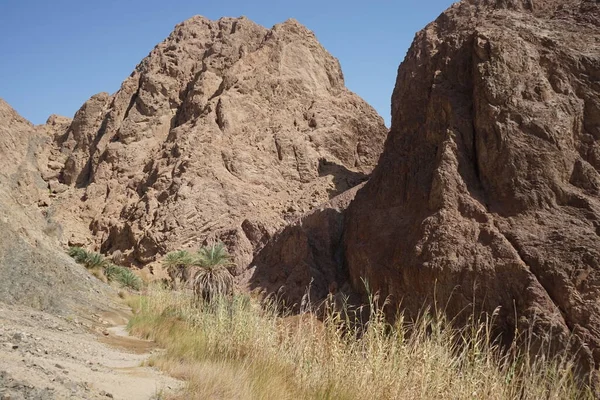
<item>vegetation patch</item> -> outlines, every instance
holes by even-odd
[[[150,286],[145,296],[130,297],[128,301],[136,313],[128,325],[131,333],[157,342],[166,352],[151,358],[150,363],[189,383],[181,398],[209,399],[216,398],[259,399],[445,399],[544,399],[593,398],[589,388],[580,385],[575,377],[574,365],[568,357],[527,357],[515,350],[508,355],[492,340],[491,323],[471,326],[460,330],[454,329],[440,316],[433,318],[427,314],[410,325],[400,318],[393,324],[387,323],[381,308],[373,300],[365,322],[360,319],[361,312],[333,306],[333,302],[325,304],[325,315],[320,321],[310,311],[294,316],[284,314],[272,301],[265,304],[241,295],[212,297],[211,301],[194,298],[193,293],[168,290],[162,287]]]
[[[206,246],[201,247],[196,253],[192,253],[186,250],[180,250],[169,253],[163,258],[163,263],[171,279],[171,285],[173,289],[177,289],[181,286],[192,284],[195,297],[207,302],[211,302],[214,297],[227,296],[233,294],[234,284],[234,278],[228,268],[235,266],[224,244],[219,242]],[[192,277],[192,269],[196,270]]]
[[[139,290],[142,288],[143,284],[142,280],[129,269],[115,264],[111,262],[99,253],[88,251],[80,247],[70,247],[68,253],[76,262],[83,265],[99,278],[104,277],[109,281],[117,282],[123,286],[135,290]]]

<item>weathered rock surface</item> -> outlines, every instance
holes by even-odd
[[[113,96],[103,93],[94,96],[78,111],[67,130],[54,134],[60,152],[56,159],[63,164],[56,187],[61,221],[65,221],[65,240],[71,243],[93,245],[108,254],[120,250],[131,264],[143,265],[153,261],[159,255],[177,248],[194,248],[212,238],[223,240],[235,254],[237,263],[242,267],[251,261],[253,250],[261,246],[271,234],[285,223],[365,180],[378,159],[387,131],[382,120],[370,106],[346,89],[339,64],[317,41],[313,33],[292,19],[267,30],[245,18],[225,18],[215,21],[196,16],[177,26],[172,34],[146,57]],[[70,186],[63,194],[61,185]]]
[[[49,127],[37,128],[18,115],[10,106],[0,99],[0,302],[25,305],[59,314],[65,314],[86,309],[97,309],[110,305],[111,291],[69,258],[59,244],[62,233],[61,225],[54,219],[54,210],[47,205],[53,200],[43,176],[50,170],[39,162],[46,160],[52,148]],[[55,116],[57,123],[61,119]]]
[[[418,34],[400,69],[392,101],[392,128],[380,161],[368,183],[357,194],[346,214],[344,246],[346,263],[355,288],[361,288],[360,277],[414,316],[434,300],[452,316],[464,316],[500,307],[497,322],[508,341],[514,331],[525,332],[529,329],[563,347],[572,335],[584,368],[596,368],[600,362],[600,54],[600,4],[596,1],[470,1],[458,2]]]
[[[252,261],[248,288],[268,294],[275,294],[289,306],[296,310],[308,302],[317,303],[331,294],[336,295],[341,289],[345,295],[352,295],[348,274],[343,265],[343,250],[341,245],[344,231],[344,212],[363,183],[339,195],[286,226],[274,235],[256,255]]]

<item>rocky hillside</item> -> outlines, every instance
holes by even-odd
[[[295,310],[309,301],[308,294],[311,302],[317,304],[330,293],[336,294],[340,289],[345,296],[352,296],[352,300],[357,303],[361,301],[351,287],[347,271],[343,267],[343,257],[342,240],[344,232],[344,212],[364,183],[339,195],[284,227],[273,236],[257,253],[251,263],[249,289],[270,294],[277,293],[278,297]]]
[[[65,314],[86,309],[101,309],[110,305],[111,290],[100,283],[72,261],[59,246],[63,230],[48,205],[53,200],[45,180],[52,174],[51,170],[39,167],[38,159],[45,160],[51,147],[51,140],[45,128],[36,128],[17,114],[10,106],[0,99],[0,302],[24,305],[59,314]]]
[[[559,346],[567,344],[572,333],[583,364],[589,368],[600,364],[600,194],[600,4],[596,1],[470,1],[458,2],[418,34],[400,70],[392,99],[393,124],[380,162],[366,186],[357,195],[347,213],[344,245],[347,267],[356,288],[362,277],[413,315],[436,298],[451,316],[470,316],[475,301],[475,312],[499,310],[497,321],[507,341],[513,333],[531,330],[543,337],[552,337]]]
[[[533,332],[541,339],[552,338],[556,348],[571,347],[580,356],[580,365],[589,371],[600,364],[600,209],[600,4],[595,1],[468,1],[458,2],[418,34],[399,70],[392,101],[392,128],[380,160],[371,177],[346,210],[335,205],[305,218],[300,225],[287,228],[256,256],[253,283],[259,287],[283,287],[289,302],[299,304],[303,290],[293,284],[300,281],[305,291],[312,277],[321,284],[310,292],[316,299],[336,290],[349,278],[355,290],[364,290],[363,278],[395,307],[400,304],[410,318],[434,304],[459,322],[481,312],[496,313],[497,329],[508,344],[516,333]],[[289,237],[299,237],[298,255],[290,252]]]
[[[177,248],[193,248],[212,238],[223,240],[234,253],[239,266],[247,265],[255,248],[260,247],[273,231],[292,219],[365,180],[378,160],[387,132],[382,120],[370,106],[346,89],[339,63],[318,42],[312,32],[291,19],[268,30],[244,18],[225,18],[215,21],[195,17],[182,23],[142,61],[114,95],[98,94],[85,103],[65,129],[54,129],[57,152],[49,158],[51,164],[62,165],[58,175],[49,177],[58,198],[54,203],[65,230],[65,242],[95,247],[108,254],[120,250],[131,264],[141,266],[153,261],[161,254]]]

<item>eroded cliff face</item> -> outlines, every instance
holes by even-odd
[[[474,313],[499,311],[497,323],[507,341],[516,330],[553,338],[557,346],[564,346],[571,336],[585,368],[594,368],[600,361],[600,116],[600,4],[595,1],[470,1],[458,2],[418,34],[400,69],[392,99],[392,128],[379,164],[368,183],[360,190],[345,215],[344,258],[355,288],[362,287],[361,277],[413,316],[435,301],[451,315],[466,318]]]
[[[55,209],[49,205],[57,196],[48,189],[55,186],[55,178],[61,166],[48,161],[53,150],[51,133],[56,126],[69,120],[53,116],[47,125],[36,127],[23,118],[0,98],[0,303],[25,305],[38,309],[65,315],[112,306],[111,290],[97,280],[90,278],[88,273],[67,256],[61,247],[62,227],[55,217]]]
[[[132,264],[145,265],[168,251],[179,248],[193,248],[212,238],[223,240],[234,253],[241,268],[250,262],[254,249],[261,246],[275,229],[332,197],[364,181],[378,160],[387,131],[382,119],[361,99],[346,89],[339,63],[317,41],[314,34],[292,19],[268,30],[244,18],[225,18],[215,21],[196,16],[177,26],[172,34],[146,57],[114,95],[98,94],[84,104],[66,130],[55,134],[60,155],[55,159],[64,165],[60,173],[61,220],[65,221],[66,237],[70,243],[96,246],[105,253],[121,250]]]

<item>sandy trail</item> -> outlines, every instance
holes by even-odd
[[[123,311],[100,315],[94,314],[84,320],[69,316],[63,318],[19,306],[11,306],[0,303],[0,400],[33,399],[115,399],[134,400],[160,399],[182,388],[182,382],[168,376],[153,368],[141,365],[157,350],[152,342],[130,337],[125,329],[127,314]]]

